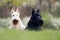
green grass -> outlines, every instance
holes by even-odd
[[[60,40],[60,30],[48,30],[36,31],[31,31],[27,30],[29,31],[25,30],[27,31],[15,30],[13,29],[11,30],[3,28],[0,28],[0,40]]]

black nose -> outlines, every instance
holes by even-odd
[[[14,19],[13,22],[14,25],[17,25],[18,24],[18,20],[16,19]]]

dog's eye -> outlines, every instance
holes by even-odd
[[[12,16],[14,16],[13,14]]]

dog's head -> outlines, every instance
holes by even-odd
[[[18,22],[20,18],[19,19],[20,13],[18,8],[17,7],[16,12],[13,8],[11,11],[11,16],[13,24],[16,25]]]
[[[14,20],[15,19],[19,18],[20,14],[19,9],[17,7],[16,12],[13,8],[11,11],[11,16]]]
[[[31,19],[35,21],[39,21],[41,17],[39,13],[39,8],[36,12],[33,8],[32,10],[32,14]]]

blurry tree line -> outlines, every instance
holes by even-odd
[[[10,16],[10,12],[11,8],[16,6],[19,7],[20,7],[21,14],[26,13],[26,14],[28,17],[31,13],[32,8],[39,9],[40,9],[40,12],[43,12],[48,11],[53,14],[58,13],[56,14],[60,14],[60,0],[0,0],[0,17],[5,18],[9,16]],[[23,12],[22,13],[22,11],[23,11]],[[29,13],[29,14],[28,15],[28,13]]]

